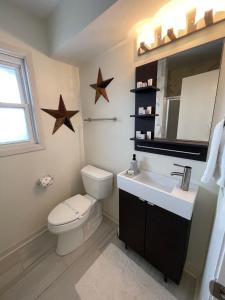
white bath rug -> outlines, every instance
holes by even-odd
[[[77,292],[82,300],[177,300],[177,299],[127,256],[117,247],[113,244],[110,244],[87,271],[75,286]]]

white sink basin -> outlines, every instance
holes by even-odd
[[[164,176],[162,176],[156,173],[148,172],[141,172],[135,177],[135,181],[137,181],[144,184],[149,185],[157,189],[162,190],[166,192],[171,193],[174,187],[174,184],[178,184],[177,183],[174,179]]]
[[[190,184],[189,191],[184,191],[180,189],[180,179],[176,179],[172,177],[169,177],[155,173],[147,171],[142,171],[137,175],[132,177],[127,174],[127,169],[117,175],[117,182],[118,188],[123,190],[136,196],[152,204],[154,204],[189,220],[191,219],[195,200],[197,195],[198,189],[198,185]]]

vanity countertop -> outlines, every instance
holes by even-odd
[[[123,190],[136,196],[145,201],[163,208],[169,211],[187,219],[190,220],[192,217],[193,210],[198,191],[198,185],[191,183],[190,186],[189,191],[184,191],[180,189],[180,180],[163,175],[148,171],[140,171],[140,173],[135,176],[131,176],[127,175],[127,169],[117,175],[117,182],[118,188]]]

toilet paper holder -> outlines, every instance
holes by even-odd
[[[42,187],[45,188],[46,188],[51,185],[53,184],[53,180],[54,180],[53,176],[49,175],[46,175],[44,176],[39,179],[37,184]]]

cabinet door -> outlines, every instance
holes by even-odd
[[[190,221],[187,220],[179,216],[154,205],[153,206],[148,204],[147,207],[146,239],[145,250],[145,255],[147,260],[156,267],[167,276],[171,279],[177,283],[179,283],[181,278],[182,273],[186,257],[190,228]]]
[[[122,190],[119,190],[119,236],[122,241],[143,256],[144,256],[145,234],[146,210],[146,203],[141,200],[137,197]]]

